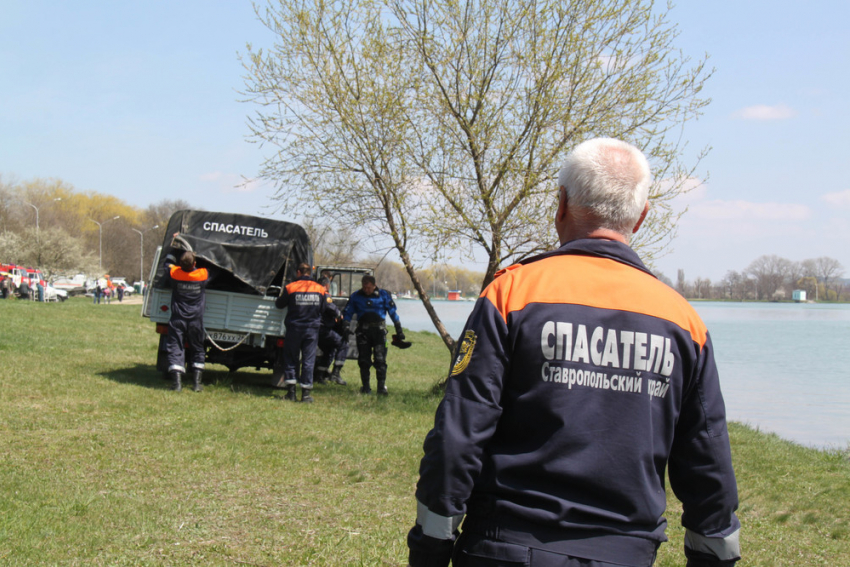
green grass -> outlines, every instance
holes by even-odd
[[[389,398],[357,395],[357,366],[350,360],[343,373],[350,386],[317,386],[313,405],[283,403],[281,391],[247,385],[219,366],[209,368],[204,393],[172,392],[155,368],[157,336],[136,305],[93,306],[89,300],[75,298],[59,305],[0,300],[0,565],[405,565],[405,536],[415,516],[414,491],[423,438],[430,428],[439,398],[431,394],[432,387],[445,373],[449,356],[436,334],[408,332],[415,348],[390,351]],[[846,453],[806,449],[735,424],[731,430],[741,498],[742,542],[747,565],[850,565],[848,514],[850,502],[850,467]],[[670,543],[662,546],[657,565],[683,565],[679,505],[671,498],[668,514]]]

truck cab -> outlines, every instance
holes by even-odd
[[[340,309],[344,308],[351,294],[362,288],[361,282],[363,275],[373,275],[373,269],[368,267],[350,266],[337,266],[319,265],[314,268],[314,275],[317,281],[323,277],[327,277],[331,280],[329,288],[330,295],[334,302]]]
[[[362,287],[362,276],[367,275],[373,275],[374,271],[371,267],[353,266],[337,266],[319,265],[314,268],[314,274],[317,281],[324,277],[328,277],[331,281],[329,287],[329,293],[336,306],[342,311],[347,304],[350,296]],[[356,360],[358,354],[355,335],[356,317],[350,323],[350,329],[347,358]],[[317,358],[322,356],[321,348],[319,348]]]

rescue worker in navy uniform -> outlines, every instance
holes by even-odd
[[[377,389],[378,395],[388,395],[386,384],[387,365],[386,360],[387,350],[385,317],[389,315],[394,324],[398,340],[403,341],[405,337],[401,325],[400,319],[396,311],[396,306],[389,292],[377,288],[375,276],[365,275],[361,280],[362,288],[351,295],[343,313],[343,318],[346,324],[350,323],[353,316],[357,314],[357,326],[355,334],[358,351],[358,364],[360,371],[362,387],[360,391],[363,395],[372,393],[370,385],[370,370],[373,363],[376,371]]]
[[[684,547],[688,567],[728,567],[740,559],[738,501],[722,395],[710,336],[695,310],[675,291],[656,279],[627,244],[648,213],[649,164],[638,148],[617,140],[602,138],[581,143],[568,155],[559,176],[559,202],[554,222],[562,247],[502,270],[480,296],[466,324],[432,431],[426,436],[416,492],[418,518],[408,537],[410,566],[467,567],[505,565],[540,567],[651,566],[665,537],[665,471],[683,507]]]
[[[166,339],[166,347],[168,363],[168,373],[172,381],[172,389],[178,392],[182,390],[182,380],[186,372],[187,363],[192,368],[193,389],[196,393],[202,391],[202,375],[205,365],[205,351],[204,347],[205,333],[203,318],[205,306],[205,291],[210,279],[210,274],[207,268],[197,268],[193,251],[173,248],[164,261],[166,269],[165,282],[172,289],[171,303],[171,312]],[[175,254],[182,252],[178,264]],[[187,358],[184,345],[188,345],[189,356]],[[190,247],[184,241],[180,244],[185,248]],[[175,241],[183,240],[175,233]]]
[[[341,385],[346,385],[340,374],[348,353],[349,328],[342,319],[342,314],[337,306],[331,301],[330,309],[323,311],[319,333],[318,345],[323,354],[321,360],[317,361],[317,375],[321,383],[329,381]],[[318,283],[324,287],[326,293],[330,294],[330,281],[328,277],[321,277]],[[328,366],[333,363],[333,371],[328,374]]]
[[[333,301],[326,293],[324,287],[311,278],[311,267],[303,262],[297,269],[297,278],[282,289],[281,294],[275,301],[276,308],[288,308],[285,320],[286,334],[284,342],[283,363],[284,381],[287,391],[284,399],[297,402],[296,385],[299,381],[297,370],[300,354],[301,360],[300,382],[302,393],[301,402],[312,403],[313,374],[317,347],[319,329],[323,312],[334,309]]]

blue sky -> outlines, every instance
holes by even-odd
[[[238,56],[249,42],[259,48],[274,40],[256,19],[249,1],[52,2],[0,0],[0,174],[5,181],[57,177],[81,190],[113,194],[140,208],[166,198],[179,198],[206,209],[268,215],[273,186],[260,181],[237,187],[243,178],[254,178],[268,149],[246,142],[246,119],[254,107],[239,100],[243,71]],[[671,14],[682,32],[676,44],[695,59],[707,52],[716,71],[705,92],[713,101],[702,118],[685,129],[692,150],[712,146],[695,185],[708,173],[710,178],[677,204],[687,208],[671,253],[657,262],[659,270],[674,280],[680,267],[689,281],[698,276],[718,280],[729,270],[742,270],[759,255],[776,254],[796,261],[825,255],[838,259],[850,275],[850,178],[845,174],[850,126],[847,110],[850,2],[681,1]]]

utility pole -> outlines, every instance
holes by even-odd
[[[41,261],[40,233],[39,218],[39,208],[33,204],[25,201],[19,201],[31,207],[35,210],[36,216],[37,242],[37,263],[40,267]],[[61,201],[61,196],[56,198],[52,199],[52,201]]]
[[[144,287],[144,280],[143,278],[144,274],[143,251],[143,247],[144,233],[154,229],[159,228],[159,224],[149,228],[144,231],[142,231],[135,229],[130,228],[132,230],[140,235],[140,276],[139,280],[142,287]]]
[[[88,219],[98,225],[99,229],[99,269],[101,273],[103,271],[102,266],[102,225],[108,222],[116,220],[120,218],[120,215],[119,215],[101,222],[96,221],[90,218]],[[103,274],[102,273],[97,275],[99,276]]]

